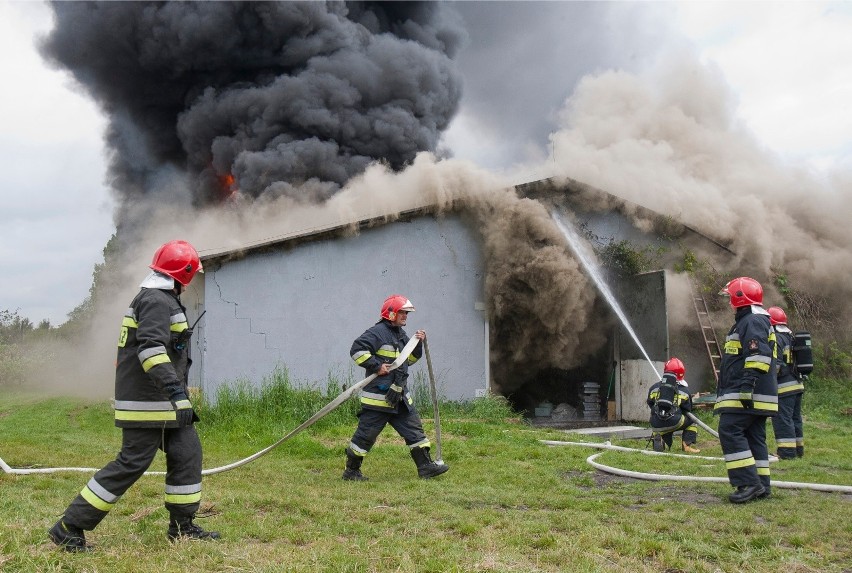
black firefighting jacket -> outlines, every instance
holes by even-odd
[[[778,390],[779,397],[790,396],[800,394],[804,392],[804,386],[801,380],[797,379],[795,368],[795,363],[792,350],[793,340],[793,333],[787,326],[779,324],[774,327],[777,341],[777,354],[776,366]]]
[[[356,364],[365,368],[367,374],[371,375],[378,371],[382,364],[394,362],[410,339],[402,328],[392,326],[390,322],[383,319],[367,330],[352,343],[350,354]],[[408,366],[417,362],[422,355],[422,344],[418,344],[405,362],[385,376],[375,378],[362,389],[360,399],[363,408],[391,412],[397,411],[397,407],[392,407],[384,398],[392,382],[403,388],[403,396],[400,402],[404,401],[409,408],[413,410],[413,399],[407,386]]]
[[[677,385],[677,391],[673,401],[673,408],[671,416],[667,418],[660,417],[654,409],[654,405],[660,396],[660,388],[662,381],[660,381],[651,386],[646,402],[651,409],[651,413],[649,422],[652,428],[662,433],[676,430],[680,425],[682,419],[686,412],[692,411],[693,407],[692,399],[687,387],[676,383],[676,379],[672,381]],[[670,377],[674,378],[673,374],[665,373],[663,377]]]
[[[736,309],[735,322],[726,338],[720,369],[714,413],[749,413],[754,415],[775,416],[778,410],[778,392],[774,362],[776,355],[776,339],[774,330],[771,328],[767,311],[757,304]],[[739,399],[746,397],[748,392],[752,394],[753,407],[746,409]]]
[[[178,392],[186,392],[190,361],[187,340],[185,344],[176,344],[179,334],[188,328],[185,310],[174,291],[143,287],[130,304],[123,320],[118,345],[115,386],[115,425],[124,428],[178,428],[175,410],[170,398]]]

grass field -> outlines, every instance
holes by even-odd
[[[342,482],[343,449],[356,425],[352,401],[261,459],[235,470],[205,478],[202,526],[222,532],[221,542],[166,542],[167,515],[162,505],[162,477],[145,476],[133,486],[89,539],[97,549],[87,554],[65,554],[48,541],[46,532],[91,475],[77,472],[17,476],[0,473],[0,569],[4,572],[241,572],[321,571],[338,572],[454,571],[685,572],[852,572],[852,494],[775,489],[771,498],[736,507],[727,502],[728,484],[638,481],[597,472],[584,461],[596,450],[579,447],[547,447],[538,440],[581,440],[580,436],[529,426],[513,415],[499,399],[485,399],[465,404],[445,403],[441,410],[444,458],[452,470],[439,478],[421,481],[401,439],[388,428],[363,465],[370,482]],[[104,466],[119,450],[120,431],[113,426],[110,403],[2,392],[0,400],[0,455],[11,467]],[[220,398],[216,407],[202,404],[200,430],[207,468],[239,460],[274,442],[337,394],[333,384],[323,391],[294,390],[280,380],[257,393],[241,387]],[[772,465],[773,479],[852,485],[852,417],[845,413],[852,399],[848,381],[815,380],[805,397],[806,458]],[[606,451],[600,462],[636,471],[702,476],[725,476],[722,462]],[[700,431],[701,455],[721,456],[716,439]],[[430,408],[422,408],[428,435],[435,437]],[[622,440],[616,444],[645,449],[645,442]],[[713,417],[702,414],[703,421],[715,426]],[[160,456],[152,469],[164,469]]]

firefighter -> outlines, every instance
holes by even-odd
[[[766,418],[776,416],[778,409],[778,391],[773,362],[776,353],[775,340],[768,313],[762,306],[763,290],[759,282],[749,277],[738,277],[728,282],[720,294],[730,296],[730,305],[735,311],[735,321],[726,338],[720,369],[714,413],[719,414],[719,436],[730,484],[737,490],[728,496],[731,503],[742,503],[770,496],[770,481],[769,456],[766,440]]]
[[[407,385],[408,366],[415,363],[422,355],[422,344],[418,344],[406,361],[394,370],[388,370],[410,339],[404,330],[409,312],[414,312],[415,308],[404,295],[390,295],[381,306],[380,320],[355,340],[351,346],[350,355],[354,362],[365,369],[368,375],[379,375],[362,389],[360,398],[361,408],[358,425],[345,452],[346,458],[345,470],[342,476],[344,480],[364,481],[368,479],[360,470],[363,461],[387,423],[406,441],[420,478],[429,478],[440,475],[449,469],[446,464],[433,462],[430,456],[430,443],[424,432],[422,423]],[[417,330],[414,335],[417,339],[426,340],[425,330]]]
[[[777,448],[777,456],[781,459],[793,459],[804,455],[803,427],[801,409],[804,390],[804,384],[797,376],[795,362],[793,356],[793,334],[787,324],[787,316],[783,309],[777,306],[768,308],[771,324],[775,330],[778,352],[776,367],[778,390],[778,415],[772,418],[772,422]]]
[[[91,531],[105,518],[121,497],[148,469],[159,448],[166,454],[166,468],[164,504],[170,516],[167,538],[172,541],[179,539],[219,539],[218,532],[206,531],[193,522],[201,497],[202,446],[193,424],[198,420],[187,393],[188,370],[191,363],[188,342],[192,333],[179,297],[183,289],[202,268],[195,247],[184,241],[171,241],[161,246],[154,255],[149,274],[142,282],[123,319],[118,342],[115,384],[115,425],[122,429],[122,447],[116,458],[92,477],[49,531],[50,540],[70,552],[88,551],[91,547],[86,541],[84,531]]]
[[[650,423],[652,430],[653,450],[660,452],[671,448],[675,431],[682,430],[681,438],[682,450],[688,453],[699,453],[700,449],[693,447],[697,439],[697,427],[686,414],[692,410],[692,398],[689,392],[688,385],[684,378],[685,374],[685,367],[682,361],[676,357],[672,357],[665,363],[663,378],[649,389],[647,404],[651,410]]]

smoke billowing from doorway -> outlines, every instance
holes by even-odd
[[[48,60],[71,71],[108,116],[109,178],[118,196],[118,228],[145,215],[132,213],[133,203],[147,199],[196,206],[216,204],[237,193],[251,197],[287,195],[302,201],[324,200],[377,159],[398,170],[411,161],[418,151],[435,150],[440,134],[455,113],[461,93],[461,81],[452,61],[465,32],[438,3],[212,2],[54,2],[55,28],[43,41],[42,52]]]

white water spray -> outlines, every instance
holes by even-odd
[[[588,247],[586,242],[581,238],[572,225],[568,225],[564,223],[558,213],[554,211],[551,215],[557,226],[566,238],[571,249],[608,303],[632,338],[655,373],[659,377],[660,375],[637,336],[635,332],[608,285],[605,283],[594,255]]]

